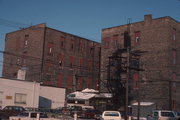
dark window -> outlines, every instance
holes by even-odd
[[[126,48],[131,46],[131,39],[129,34],[130,33],[126,31],[125,33],[124,31],[124,47]]]
[[[62,36],[60,38],[60,48],[64,48],[64,44],[65,38],[66,37]]]

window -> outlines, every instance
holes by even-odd
[[[80,40],[79,50],[82,54],[84,51],[84,43],[81,41]]]
[[[28,46],[28,42],[29,36],[28,33],[26,36],[25,34],[24,41],[24,47],[27,47]]]
[[[62,68],[63,68],[64,60],[64,54],[59,54],[59,67]]]
[[[80,58],[79,61],[80,69],[83,70],[83,65],[84,63],[83,58]]]
[[[70,45],[70,50],[72,50],[73,52],[74,48],[74,39],[72,37]]]
[[[58,78],[58,87],[62,87],[62,86],[63,78],[62,80],[63,76],[62,73],[59,73]]]
[[[18,67],[20,64],[20,60],[21,59],[17,58],[17,63]]]
[[[136,31],[138,32],[135,32],[135,45],[139,45],[140,39],[141,34],[140,31]]]
[[[15,103],[24,104],[26,104],[26,100],[27,94],[17,93],[15,93]]]
[[[23,54],[22,57],[22,65],[25,66],[26,66],[26,61],[27,63],[26,59],[27,61],[26,54]]]
[[[24,43],[24,47],[27,47],[28,44],[28,40],[25,40]]]
[[[64,44],[65,38],[66,37],[62,36],[60,38],[60,48],[64,48]]]
[[[173,72],[172,76],[172,80],[175,81],[177,77],[175,72],[174,74]]]
[[[104,42],[103,46],[104,44],[104,48],[109,48],[110,42],[110,37],[107,37],[103,39],[103,44]]]
[[[51,55],[53,51],[53,43],[49,42],[48,45],[48,54]]]
[[[153,115],[154,113],[154,117],[158,117],[158,112],[154,112]]]
[[[177,29],[173,28],[172,34],[172,38],[175,42],[176,38],[176,30]]]
[[[20,37],[17,37],[16,39],[16,43],[15,46],[16,44],[16,49],[20,48]]]
[[[172,61],[174,66],[175,64],[176,66],[176,58],[177,52],[174,48],[173,51],[172,50],[173,54],[172,58],[173,56],[173,61]]]
[[[78,79],[78,90],[82,90],[82,85],[83,79],[84,78],[80,77]]]
[[[73,87],[73,76],[71,75],[69,76],[68,77],[68,88],[72,89]]]
[[[46,71],[47,73],[51,73],[52,71],[52,65],[53,67],[52,61],[47,61],[47,63],[46,67],[47,67]]]
[[[69,61],[70,59],[70,68],[73,68],[74,62],[74,56],[70,56]]]
[[[134,89],[138,89],[139,87],[139,82],[138,84],[139,78],[139,74],[138,73],[134,73],[133,76],[133,81],[134,85],[133,83]]]
[[[118,47],[118,37],[120,36],[117,35],[113,35],[113,39],[114,47]]]
[[[89,54],[92,55],[93,55],[94,51],[94,43],[93,42],[89,42]]]
[[[92,88],[92,78],[89,78],[87,82],[87,86],[88,88]]]
[[[88,71],[91,72],[92,70],[92,61],[90,59],[88,62]]]

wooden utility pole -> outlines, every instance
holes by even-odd
[[[125,120],[128,120],[128,100],[129,102],[128,98],[129,94],[128,96],[129,88],[129,80],[130,68],[129,70],[130,64],[130,49],[128,46],[127,51],[127,71],[126,84],[125,98]]]

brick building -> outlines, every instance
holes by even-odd
[[[131,51],[139,50],[140,51],[148,51],[140,56],[140,66],[146,71],[137,72],[139,71],[130,71],[130,79],[129,84],[130,82],[129,88],[130,92],[129,93],[133,99],[133,100],[137,100],[138,98],[137,92],[140,91],[140,101],[149,101],[157,103],[157,108],[166,109],[175,109],[180,110],[180,23],[172,18],[170,17],[165,17],[154,19],[153,20],[151,15],[144,15],[144,21],[114,27],[108,28],[102,30],[101,61],[101,71],[103,71],[101,74],[101,80],[105,82],[102,83],[106,83],[108,78],[107,66],[109,65],[109,56],[110,56],[119,49],[125,48],[129,44],[131,48]],[[130,42],[126,41],[125,37],[125,33],[128,33],[130,37]],[[106,90],[106,85],[101,83],[101,91]]]
[[[100,61],[100,43],[95,42],[84,38],[50,28],[43,24],[38,24],[40,25],[33,26],[13,32],[6,34],[5,45],[4,60],[3,71],[2,76],[6,78],[16,78],[18,70],[22,69],[26,71],[26,80],[31,81],[36,81],[41,82],[46,85],[68,88],[69,92],[76,90],[81,90],[88,87],[89,88],[98,89],[99,79],[100,73],[99,75]]]

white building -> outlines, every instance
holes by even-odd
[[[52,108],[60,107],[64,106],[65,102],[65,88],[59,88],[53,87],[41,86],[40,83],[35,82],[31,82],[23,80],[14,80],[2,78],[0,78],[0,105],[2,108],[8,105],[15,105],[19,106],[28,107],[39,108],[37,107]]]

